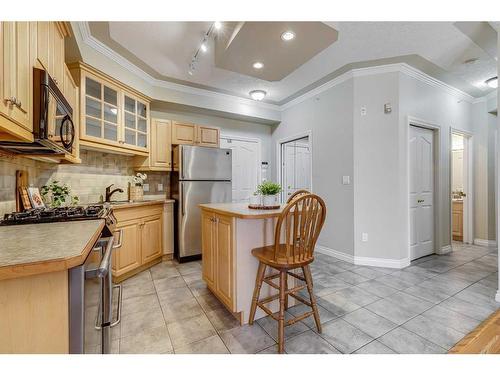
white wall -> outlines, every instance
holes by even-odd
[[[342,176],[347,175],[353,177],[353,138],[352,117],[353,95],[353,81],[349,80],[296,105],[282,112],[282,122],[274,130],[272,134],[272,159],[276,160],[277,144],[281,139],[310,131],[312,132],[312,187],[313,191],[323,197],[328,207],[326,222],[317,244],[349,254],[353,255],[353,185],[342,185]],[[277,176],[275,167],[272,175]]]
[[[488,113],[492,108],[492,102],[494,98],[489,100],[473,104],[474,141],[474,183],[475,187],[474,198],[475,207],[474,212],[474,239],[495,240],[496,236],[495,192],[495,142],[497,130],[496,129],[496,116]]]
[[[354,236],[355,256],[396,260],[405,258],[402,251],[408,244],[407,230],[405,226],[405,212],[402,202],[408,202],[408,198],[404,199],[401,189],[401,162],[404,156],[400,146],[401,132],[398,121],[398,86],[399,72],[357,77],[354,77]],[[387,102],[392,105],[392,113],[384,114],[384,106]],[[368,242],[362,242],[362,233],[368,233]],[[361,114],[361,107],[366,108],[366,115]]]

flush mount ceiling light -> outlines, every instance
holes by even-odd
[[[267,92],[263,90],[252,90],[254,91],[250,91],[249,94],[253,100],[261,101],[267,94]]]
[[[262,62],[256,61],[258,62],[254,62],[252,66],[253,66],[254,69],[261,69],[265,66],[264,65]]]
[[[295,33],[292,31],[289,30],[284,32],[281,35],[281,39],[284,41],[289,41],[295,38]]]
[[[493,77],[489,79],[484,82],[490,87],[493,88],[497,88],[498,86],[498,77]]]

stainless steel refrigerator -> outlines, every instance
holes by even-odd
[[[171,196],[176,200],[175,241],[175,256],[181,262],[201,258],[201,211],[198,205],[204,203],[232,202],[232,150],[224,149],[185,145],[179,145],[174,154],[174,165],[178,165],[178,171],[171,174]]]

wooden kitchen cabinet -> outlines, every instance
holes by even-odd
[[[206,147],[219,147],[220,129],[215,127],[211,127],[174,121],[172,123],[172,144],[175,145],[181,144],[205,146]]]
[[[71,72],[80,88],[80,142],[81,146],[106,152],[143,156],[148,158],[150,149],[149,99],[140,93],[103,73],[83,63],[80,62],[69,66]]]
[[[234,264],[234,221],[231,217],[219,214],[207,213],[203,210],[202,215],[202,229],[203,279],[214,293],[226,306],[229,310],[234,311],[236,302],[235,297]]]
[[[5,140],[33,141],[32,106],[32,89],[33,77],[32,68],[33,50],[36,46],[31,41],[32,36],[37,34],[32,31],[34,23],[26,22],[0,22],[0,29],[0,96],[0,138]]]
[[[215,289],[215,277],[216,273],[215,266],[215,239],[214,226],[215,214],[202,212],[202,250],[203,254],[202,273],[203,279],[207,284],[210,288]]]
[[[163,202],[158,204],[139,206],[119,205],[114,208],[114,213],[117,220],[117,234],[123,229],[121,241],[123,245],[113,253],[112,267],[113,269],[113,278],[115,282],[120,282],[161,261],[163,253]]]
[[[117,224],[117,229],[122,231],[122,247],[113,252],[113,273],[116,277],[122,275],[137,268],[141,265],[141,220],[133,220]]]
[[[220,131],[218,128],[203,126],[197,126],[197,144],[201,146],[210,147],[219,147]]]
[[[152,119],[151,123],[150,140],[150,152],[149,157],[136,157],[134,161],[135,167],[136,170],[145,171],[168,171],[172,170],[171,139],[171,120],[156,119]]]
[[[194,144],[196,139],[196,125],[192,124],[184,123],[173,121],[172,126],[172,144]]]
[[[141,250],[142,248],[142,263],[144,264],[156,258],[161,257],[163,252],[162,243],[162,214],[149,217],[143,220],[141,229],[142,243]]]

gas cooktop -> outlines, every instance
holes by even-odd
[[[14,212],[9,214],[5,214],[3,221],[0,222],[0,225],[31,224],[38,223],[43,223],[80,220],[88,220],[105,218],[111,214],[111,209],[102,205],[91,205],[86,207],[82,206],[61,207],[55,208],[44,208],[30,209],[23,212]]]

